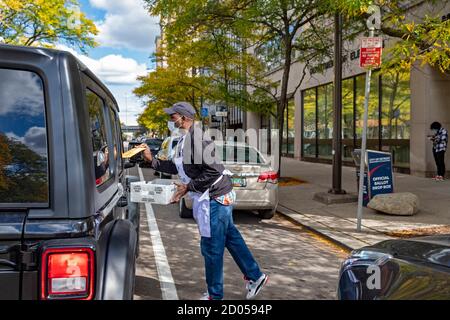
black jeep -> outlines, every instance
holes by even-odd
[[[132,166],[121,160],[123,148],[117,102],[111,93],[93,73],[70,53],[48,49],[0,45],[0,299],[132,299],[134,290],[135,262],[138,254],[139,232],[139,206],[129,201],[127,190],[130,182],[139,180],[135,177],[126,176],[124,168]]]

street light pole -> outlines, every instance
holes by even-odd
[[[334,60],[334,99],[333,103],[334,107],[333,140],[333,144],[332,153],[333,157],[332,166],[332,187],[329,191],[329,193],[336,194],[346,194],[345,190],[342,190],[342,114],[342,31],[343,19],[341,13],[335,13],[335,37]]]

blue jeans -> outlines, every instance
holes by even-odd
[[[211,238],[201,237],[201,251],[205,261],[205,272],[209,295],[213,299],[223,299],[223,259],[225,246],[227,248],[236,263],[246,278],[250,280],[257,280],[262,274],[258,265],[252,255],[240,233],[234,224],[232,214],[232,206],[225,206],[212,199],[210,205],[210,214],[211,234]]]

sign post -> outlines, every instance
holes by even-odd
[[[364,175],[363,180],[364,178],[363,191],[363,206],[366,207],[370,199],[368,183],[368,174],[366,168],[367,164],[365,163],[363,164],[364,170]],[[352,154],[356,167],[360,167],[360,161],[364,161],[366,160],[361,158],[361,150],[359,149],[355,149],[352,153]],[[356,170],[357,184],[357,189],[360,177],[360,171]]]
[[[368,112],[368,108],[370,93],[370,89],[372,69],[380,67],[381,63],[382,45],[382,38],[378,37],[374,37],[374,29],[372,26],[369,33],[369,38],[363,38],[362,40],[360,52],[360,67],[367,69],[366,75],[365,92],[364,114],[363,119],[363,125],[361,149],[360,173],[365,172],[364,164],[367,162],[367,156],[366,152],[367,148],[367,134]],[[360,174],[359,181],[357,219],[357,231],[361,232],[362,219],[364,196],[364,174]]]

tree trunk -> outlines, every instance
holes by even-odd
[[[279,143],[278,150],[279,148],[278,161],[279,159],[278,174],[280,177],[281,173],[281,161],[283,140],[284,126],[284,112],[286,108],[287,102],[287,95],[288,87],[291,65],[291,61],[292,45],[290,36],[286,36],[284,40],[285,48],[285,58],[283,74],[281,86],[281,90],[280,99],[278,103],[277,110],[278,121],[279,137]]]

